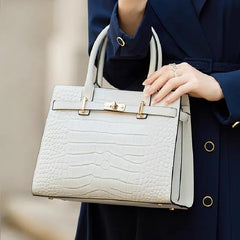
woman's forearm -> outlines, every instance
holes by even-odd
[[[120,28],[127,34],[133,37],[143,18],[147,1],[148,0],[119,0],[118,5],[118,12]]]

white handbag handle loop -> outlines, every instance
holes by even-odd
[[[151,39],[150,46],[150,64],[149,69],[148,76],[152,73],[158,69],[162,66],[162,51],[160,42],[156,32],[155,32],[154,28],[152,28],[153,38]],[[106,54],[107,42],[108,41],[107,36],[106,36],[103,42],[102,47],[100,53],[99,62],[97,68],[97,74],[95,84],[96,84],[100,87],[102,87],[103,75],[103,71],[105,55]]]
[[[95,62],[98,52],[99,47],[103,43],[100,54],[97,76],[97,81],[100,87],[102,86],[103,69],[106,50],[107,44],[107,32],[109,28],[109,25],[103,29],[96,39],[92,48],[89,61],[87,75],[83,91],[82,100],[82,102],[84,98],[86,100],[92,101],[94,89],[95,88],[94,81],[94,72]],[[154,29],[152,27],[153,36],[150,42],[150,63],[148,75],[152,73],[162,66],[162,54],[160,42],[158,37]],[[150,105],[150,97],[152,96],[146,97],[143,96],[143,101],[144,101],[146,105]],[[145,91],[149,85],[146,85],[143,91]]]

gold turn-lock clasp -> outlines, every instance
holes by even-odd
[[[124,105],[126,104],[117,104],[116,101],[112,101],[114,102],[108,102],[104,103],[104,110],[108,110],[113,111],[123,112],[124,111],[126,106]]]
[[[144,101],[141,101],[140,105],[139,106],[139,111],[137,115],[137,119],[145,119],[147,116],[147,114],[143,114],[143,107],[146,105]]]

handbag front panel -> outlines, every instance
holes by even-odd
[[[97,111],[91,110],[89,116],[79,115],[77,110],[52,110],[53,101],[80,101],[83,87],[63,86],[56,86],[54,92],[45,128],[33,181],[33,193],[37,195],[59,197],[69,197],[83,199],[100,199],[127,201],[137,201],[155,203],[170,203],[173,163],[178,122],[178,117],[172,117],[148,115],[146,119],[137,119],[134,113],[107,111]],[[102,103],[115,101],[119,103],[134,105],[138,106],[142,99],[142,92],[95,88],[93,101]],[[179,109],[179,103],[175,102],[171,106]],[[160,102],[159,106],[164,104]]]

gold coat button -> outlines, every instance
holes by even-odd
[[[117,37],[117,41],[119,45],[123,47],[124,45],[125,47],[125,42],[121,37]]]
[[[205,196],[202,201],[203,205],[203,206],[207,207],[211,207],[213,204],[213,198],[210,196]]]
[[[211,141],[207,141],[204,145],[204,149],[208,152],[213,152],[215,148],[215,144]]]
[[[234,128],[240,124],[240,121],[235,122],[232,126],[232,128]]]

